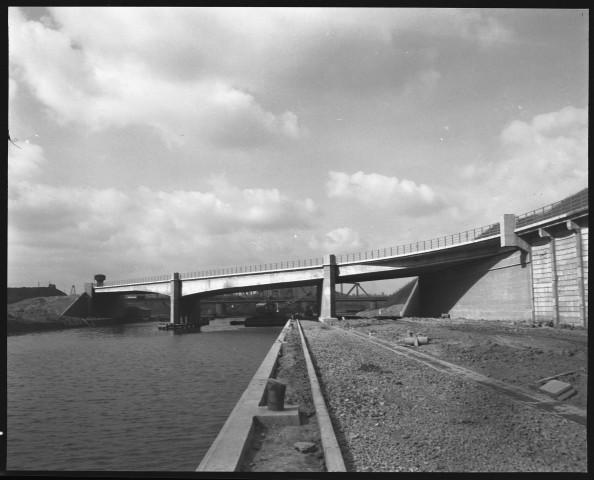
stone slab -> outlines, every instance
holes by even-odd
[[[563,401],[569,398],[577,393],[577,391],[573,388],[572,387],[563,393],[557,396],[557,398],[559,401]]]
[[[572,388],[570,384],[556,380],[551,380],[539,388],[543,391],[555,396],[559,396],[567,391]]]

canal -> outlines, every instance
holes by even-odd
[[[194,471],[197,467],[273,343],[280,333],[281,327],[255,327],[231,326],[228,319],[218,319],[198,332],[160,331],[155,321],[104,327],[84,328],[9,336],[7,342],[7,470],[79,471]]]

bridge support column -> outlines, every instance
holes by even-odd
[[[517,222],[515,214],[505,214],[501,216],[500,225],[500,237],[501,247],[508,246],[514,246],[519,248],[530,254],[531,252],[531,246],[525,241],[515,234],[516,222]]]
[[[170,313],[170,323],[175,324],[181,323],[181,281],[179,273],[174,273],[171,282],[171,290]]]
[[[323,322],[335,318],[335,292],[336,270],[336,261],[334,255],[324,255],[323,272],[323,279],[321,296],[319,320]]]
[[[567,229],[575,231],[575,243],[577,262],[577,270],[578,296],[578,303],[583,327],[587,327],[587,315],[585,294],[584,273],[583,263],[582,240],[581,227],[575,222],[570,220],[566,222]]]
[[[552,311],[553,321],[555,326],[559,326],[559,303],[558,280],[557,267],[555,237],[549,232],[540,227],[539,232],[540,237],[547,238],[549,239],[549,255],[551,275],[551,284],[553,305],[552,306]]]

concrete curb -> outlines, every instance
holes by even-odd
[[[266,400],[266,385],[268,380],[273,374],[277,364],[282,343],[289,330],[290,319],[281,332],[246,389],[235,406],[224,425],[195,472],[212,471],[240,471],[245,455],[251,444],[256,420],[265,423],[274,417],[274,423],[294,424],[299,426],[299,417],[298,406],[286,406],[284,411],[272,411],[264,407]]]
[[[317,419],[321,437],[327,472],[347,472],[340,448],[337,441],[332,425],[330,417],[326,407],[324,399],[315,371],[300,323],[296,320],[299,330],[303,349],[303,353],[306,363],[313,401],[316,409]]]

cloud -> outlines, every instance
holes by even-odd
[[[261,106],[251,94],[232,84],[229,79],[197,74],[194,78],[174,78],[160,73],[165,65],[157,63],[155,54],[137,46],[139,40],[157,44],[164,33],[160,33],[157,12],[151,9],[129,9],[117,12],[112,9],[59,9],[52,10],[60,25],[59,29],[25,19],[18,9],[10,8],[9,50],[12,75],[23,80],[41,101],[50,108],[57,121],[64,124],[72,124],[95,131],[107,128],[138,124],[152,126],[169,145],[184,145],[187,139],[197,135],[223,146],[239,147],[258,145],[281,139],[296,140],[307,134],[294,112],[287,110],[274,113]],[[173,27],[170,11],[164,11],[163,25]],[[107,30],[94,38],[98,25]],[[139,16],[148,22],[137,21]],[[174,56],[177,46],[169,54]]]
[[[367,242],[361,236],[357,230],[350,227],[338,227],[325,233],[312,233],[306,239],[307,245],[312,252],[317,252],[318,256],[331,253],[334,254],[347,253],[364,250],[367,246]]]
[[[265,110],[255,102],[253,97],[245,93],[219,86],[219,91],[213,93],[210,99],[215,99],[216,107],[212,109],[207,118],[208,122],[214,123],[215,127],[211,132],[211,137],[215,143],[222,146],[245,147],[251,147],[264,144],[273,139],[284,139],[295,140],[308,136],[308,129],[300,127],[297,115],[290,111],[277,115]]]
[[[210,191],[181,190],[166,192],[140,187],[133,191],[122,191],[112,188],[97,188],[74,186],[56,186],[33,183],[40,175],[44,157],[42,147],[28,143],[22,152],[10,150],[9,161],[8,222],[8,249],[9,271],[13,272],[33,259],[38,262],[42,251],[48,256],[37,268],[60,271],[68,265],[73,273],[88,268],[90,276],[96,268],[108,268],[130,275],[144,274],[176,267],[184,271],[203,266],[237,261],[237,251],[241,251],[245,262],[261,263],[291,253],[301,232],[305,234],[317,225],[317,207],[311,198],[294,199],[274,188],[241,189],[229,183],[225,177],[212,177]],[[260,249],[252,248],[257,244],[266,248]]]
[[[11,77],[23,81],[58,121],[93,130],[132,125],[148,125],[155,129],[169,146],[184,146],[194,136],[227,148],[252,147],[282,140],[294,141],[308,135],[308,130],[296,113],[298,105],[288,104],[297,92],[319,99],[332,94],[353,93],[361,96],[388,90],[400,92],[407,84],[433,86],[442,74],[433,67],[437,50],[425,41],[415,44],[402,44],[402,37],[412,33],[429,39],[438,34],[491,44],[510,36],[494,15],[473,10],[408,9],[264,8],[177,8],[99,7],[49,8],[50,15],[40,21],[28,20],[20,9],[11,7],[9,11],[9,56]],[[279,102],[274,109],[263,104],[260,100],[272,93]]]
[[[326,184],[328,198],[353,199],[370,208],[384,208],[414,215],[430,209],[438,209],[442,208],[442,203],[433,190],[425,184],[419,184],[407,179],[400,180],[395,177],[390,177],[375,173],[366,174],[362,170],[351,175],[343,172],[329,171],[330,178]]]
[[[481,209],[483,215],[488,214],[514,213],[518,214],[556,202],[586,187],[588,183],[588,110],[568,106],[556,111],[538,115],[527,121],[513,120],[501,131],[500,138],[503,151],[501,160],[480,164],[468,164],[460,170],[469,187],[467,198],[474,198],[472,185],[480,185],[481,198],[487,196],[490,200],[485,208],[484,202],[465,201],[468,210]],[[524,211],[515,211],[520,207]]]
[[[365,244],[361,239],[359,233],[348,227],[341,227],[326,233],[323,243],[324,252],[333,252],[358,251],[365,248]]]
[[[43,150],[39,145],[20,142],[14,138],[13,140],[17,146],[9,144],[8,165],[8,177],[14,181],[22,181],[33,178],[38,175],[41,170],[41,166],[45,163],[46,159]]]

